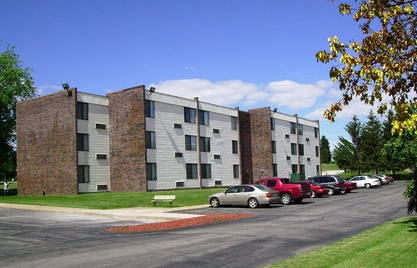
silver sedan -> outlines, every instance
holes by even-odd
[[[208,200],[209,204],[213,207],[217,207],[221,205],[249,206],[251,208],[256,208],[260,206],[268,206],[274,203],[280,203],[280,198],[278,192],[267,187],[262,185],[238,185],[229,188],[223,192],[215,194],[209,196]]]

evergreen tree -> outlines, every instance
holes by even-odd
[[[359,119],[356,115],[354,115],[351,122],[350,122],[346,125],[345,130],[347,131],[351,138],[351,143],[352,147],[351,149],[352,159],[351,168],[352,170],[356,170],[360,175],[361,172],[363,167],[362,162],[360,151],[361,147],[362,124]]]
[[[331,157],[330,144],[326,137],[324,136],[322,136],[320,143],[320,151],[321,163],[324,163],[329,164],[331,161]]]
[[[368,116],[368,120],[365,124],[362,131],[361,136],[361,142],[360,153],[362,162],[361,165],[363,166],[364,170],[373,171],[378,174],[383,165],[384,159],[382,154],[383,142],[383,137],[382,126],[381,124],[372,111],[371,110]]]
[[[356,170],[356,164],[354,158],[354,148],[353,144],[344,138],[343,137],[339,137],[339,141],[335,147],[334,151],[333,152],[333,158],[339,168],[344,170],[345,172],[349,170]]]

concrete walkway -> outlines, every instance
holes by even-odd
[[[141,207],[117,209],[102,210],[94,209],[72,208],[62,207],[44,206],[32,205],[18,204],[0,203],[0,208],[5,208],[25,210],[60,213],[80,215],[85,215],[107,217],[115,219],[124,219],[137,220],[149,222],[160,222],[181,219],[191,218],[201,216],[203,216],[198,214],[184,213],[180,211],[186,210],[209,207],[209,204],[189,207],[169,208],[171,207]]]

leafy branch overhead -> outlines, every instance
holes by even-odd
[[[339,82],[339,88],[342,92],[342,98],[325,111],[324,117],[331,121],[335,120],[336,114],[340,111],[355,98],[359,98],[364,103],[377,106],[377,113],[384,114],[388,109],[392,109],[396,112],[392,129],[401,133],[406,129],[416,131],[417,115],[412,111],[416,109],[416,94],[417,76],[416,68],[417,52],[417,19],[416,14],[417,0],[368,0],[354,1],[356,6],[345,3],[339,4],[339,12],[343,15],[353,15],[354,22],[358,22],[364,37],[360,42],[352,41],[346,44],[342,42],[335,36],[328,39],[329,45],[329,51],[319,51],[316,55],[317,60],[324,63],[335,62],[340,63],[330,68],[330,76],[334,82]]]

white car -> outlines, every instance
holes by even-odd
[[[381,178],[382,182],[382,184],[389,184],[390,182],[390,178],[387,176],[383,174],[375,174],[377,175],[373,175],[379,178]]]
[[[358,188],[361,187],[369,188],[377,186],[381,186],[381,183],[379,178],[371,175],[363,175],[359,176],[356,176],[349,180],[350,182],[354,182],[356,183]]]

